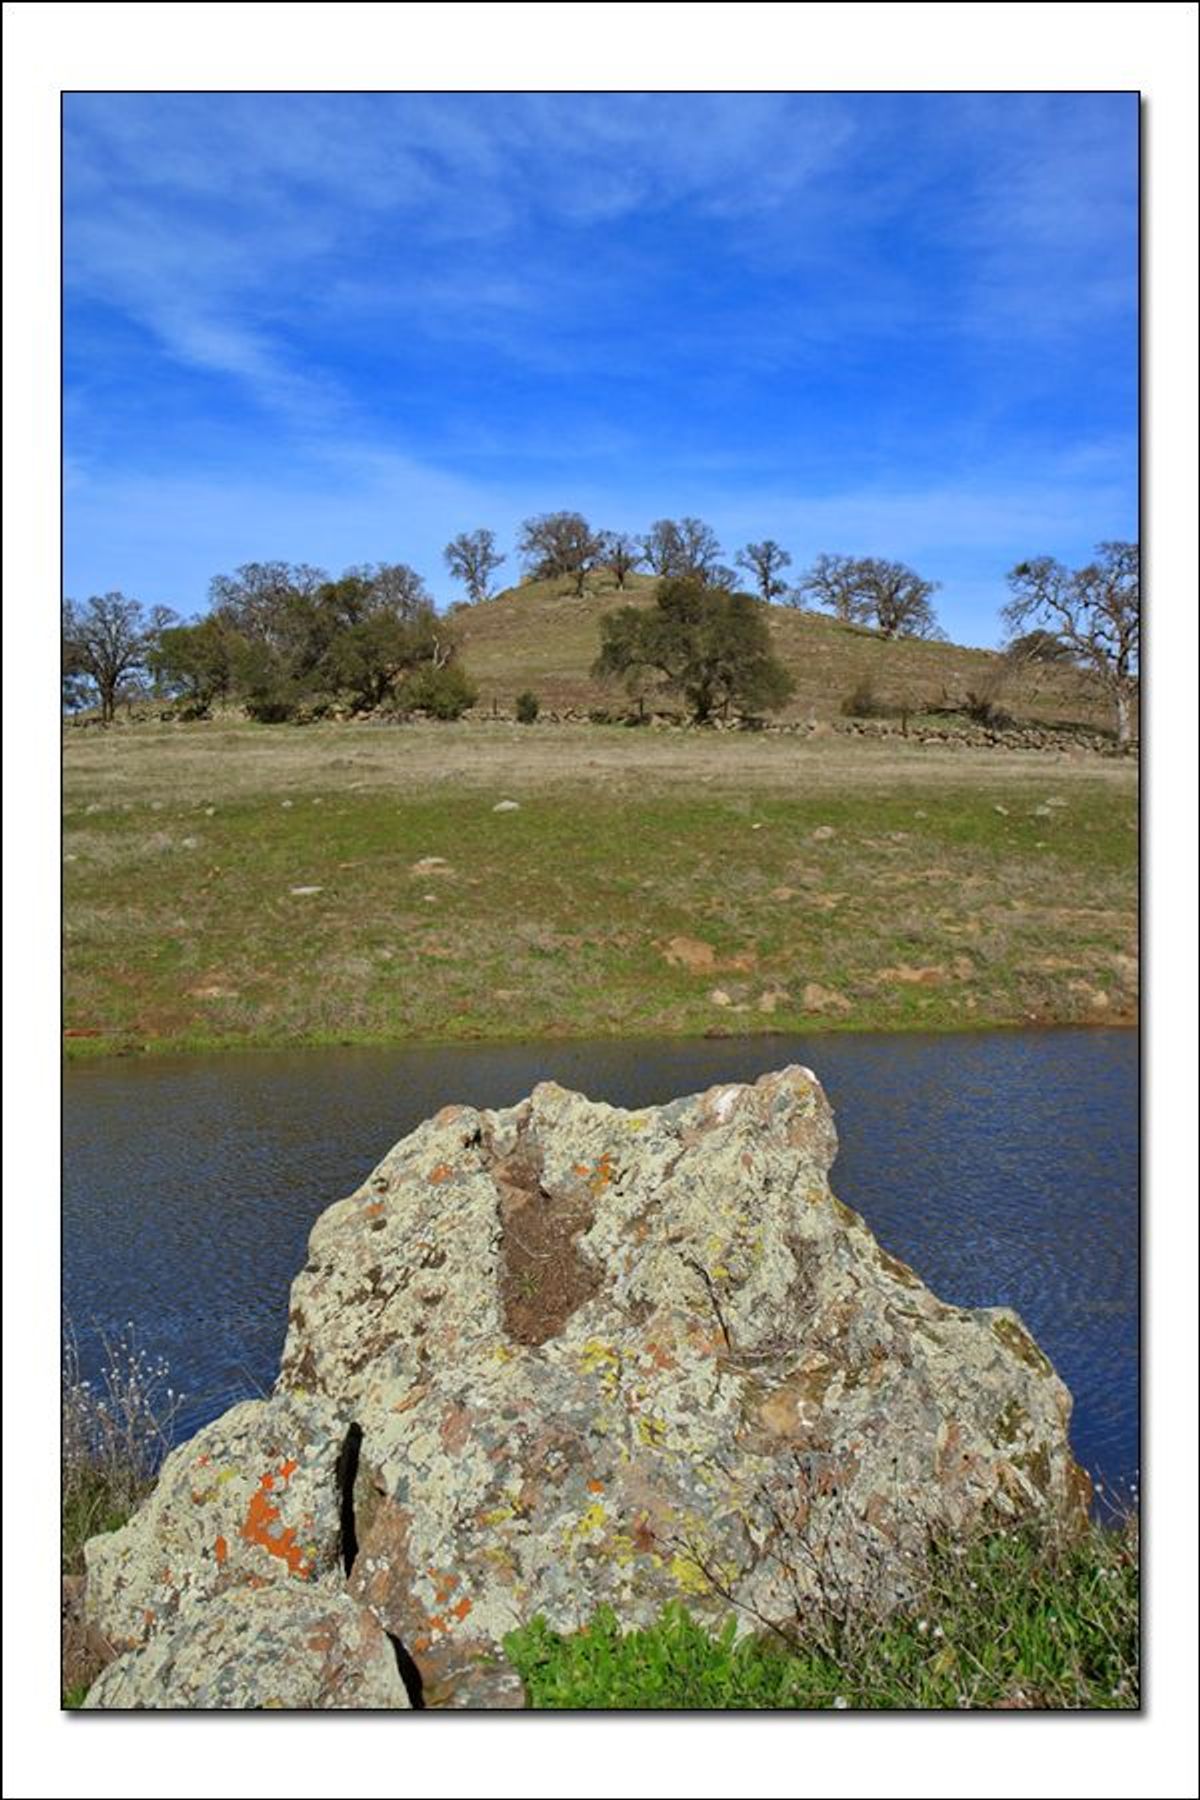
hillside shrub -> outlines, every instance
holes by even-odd
[[[434,718],[442,720],[455,720],[476,703],[478,690],[460,665],[451,663],[438,668],[427,663],[415,671],[404,684],[401,697],[402,706],[407,711],[421,711]]]
[[[515,703],[515,710],[517,722],[524,724],[532,724],[537,720],[540,709],[540,703],[536,694],[527,690],[517,696]]]

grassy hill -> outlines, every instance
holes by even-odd
[[[529,688],[548,711],[618,709],[626,699],[620,684],[596,682],[588,672],[598,650],[601,616],[622,604],[650,605],[657,583],[651,576],[633,575],[622,593],[607,576],[590,583],[582,598],[566,591],[563,582],[528,582],[485,602],[451,609],[465,663],[480,690],[481,705],[510,709],[517,694]],[[986,691],[1004,668],[1004,659],[995,651],[913,640],[885,640],[876,630],[843,624],[823,614],[773,604],[768,610],[776,652],[796,681],[796,696],[780,717],[830,719],[840,714],[844,701],[866,681],[884,704],[906,702],[916,711],[964,703],[967,693]],[[1015,718],[1043,723],[1068,721],[1106,728],[1111,724],[1107,703],[1093,682],[1074,668],[1041,665],[1008,676],[994,699]],[[664,708],[680,704],[666,697]]]

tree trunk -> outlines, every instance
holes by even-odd
[[[1129,693],[1120,685],[1115,692],[1115,700],[1117,720],[1117,741],[1119,746],[1124,747],[1129,743],[1131,736],[1131,710]]]

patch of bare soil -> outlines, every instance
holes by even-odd
[[[543,1184],[540,1152],[523,1136],[510,1156],[492,1172],[499,1189],[502,1231],[500,1288],[506,1329],[513,1342],[540,1345],[558,1333],[578,1307],[600,1290],[602,1272],[585,1261],[579,1251],[579,1240],[595,1220],[592,1194],[582,1178],[576,1192],[551,1194]]]

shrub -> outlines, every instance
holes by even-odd
[[[539,715],[540,703],[536,694],[528,690],[517,696],[515,704],[516,720],[523,724],[533,724]]]
[[[453,663],[438,667],[426,663],[406,680],[400,699],[405,710],[422,711],[432,717],[443,720],[456,720],[474,704],[478,697],[478,690],[460,665]]]
[[[601,1608],[582,1631],[560,1635],[539,1618],[505,1638],[505,1652],[522,1677],[534,1708],[608,1708],[1135,1709],[1138,1705],[1138,1540],[1136,1515],[1112,1529],[1090,1526],[1080,1537],[1065,1537],[1037,1522],[992,1532],[969,1543],[932,1545],[909,1604],[885,1615],[870,1605],[852,1612],[834,1574],[807,1594],[794,1619],[773,1623],[745,1614],[740,1637],[733,1614],[714,1636],[676,1603],[647,1629],[624,1632],[610,1609]]]

